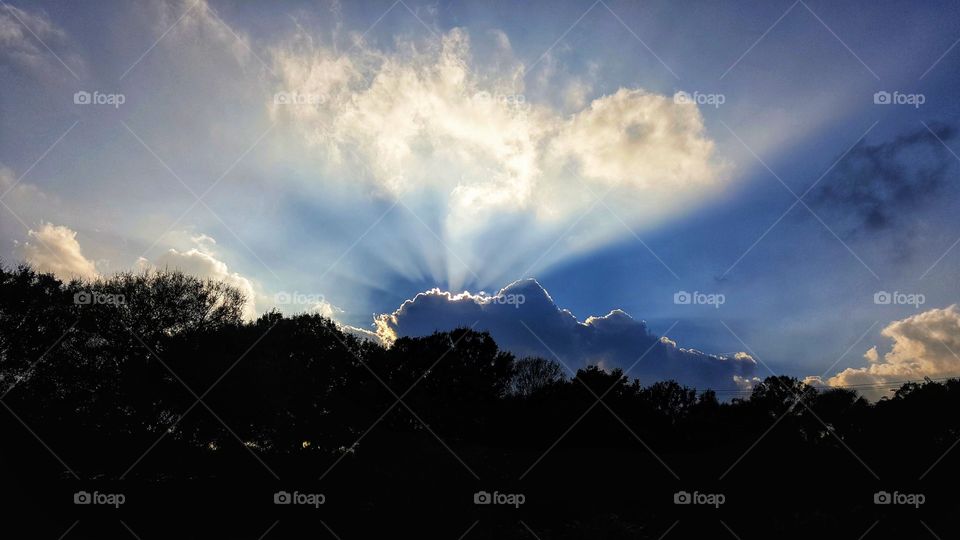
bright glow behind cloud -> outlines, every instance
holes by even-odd
[[[401,41],[393,52],[379,51],[360,43],[342,56],[302,34],[272,52],[279,79],[276,91],[294,104],[270,102],[271,115],[296,131],[313,153],[319,150],[332,174],[351,183],[362,182],[380,196],[403,200],[427,221],[443,224],[438,234],[459,257],[462,268],[448,267],[447,281],[456,286],[477,269],[491,267],[486,236],[508,224],[518,254],[497,258],[504,271],[520,272],[534,260],[524,260],[524,255],[544,253],[558,234],[595,209],[600,196],[617,216],[605,213],[584,221],[576,243],[561,243],[540,268],[628,233],[620,220],[638,228],[648,227],[709,196],[722,186],[724,167],[714,156],[714,142],[707,137],[698,107],[640,89],[623,89],[595,99],[571,116],[544,104],[528,102],[524,95],[523,64],[512,59],[508,38],[498,36],[498,60],[492,68],[472,56],[468,32],[454,28],[432,43]],[[479,278],[486,282],[496,278],[490,274]]]
[[[228,273],[251,277],[257,312],[271,308],[269,291],[300,290],[329,297],[331,303],[357,315],[368,308],[355,304],[370,292],[403,281],[455,290],[488,288],[528,275],[544,275],[550,267],[631,235],[626,225],[638,232],[694,210],[726,185],[723,165],[695,104],[676,104],[671,97],[634,87],[600,92],[594,66],[581,71],[548,57],[534,76],[503,31],[468,32],[458,27],[434,35],[420,27],[383,38],[342,33],[334,15],[333,30],[302,18],[272,34],[251,35],[229,9],[216,16],[206,2],[160,2],[132,22],[155,39],[174,26],[143,60],[133,66],[120,86],[130,105],[116,111],[145,145],[126,136],[110,140],[116,144],[91,144],[89,164],[111,163],[108,169],[78,167],[76,184],[87,189],[64,193],[72,208],[94,207],[104,211],[69,214],[52,199],[36,204],[23,202],[33,181],[48,187],[39,168],[9,196],[30,228],[52,216],[82,233],[85,251],[94,254],[101,273],[129,268],[141,256],[156,265],[174,249],[182,262],[199,262],[211,249],[173,241],[169,227],[208,231],[222,241],[214,258],[231,266]],[[178,224],[172,220],[193,202],[175,187],[181,180],[198,193],[216,187],[205,200],[217,217],[199,205]],[[138,203],[134,214],[95,195],[118,188]],[[74,107],[85,130],[105,111]],[[277,91],[307,100],[302,104],[276,103]],[[122,75],[136,57],[119,59],[112,71]],[[84,85],[111,89],[113,80]],[[71,138],[63,144],[84,144]]]

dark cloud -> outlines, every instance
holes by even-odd
[[[899,136],[894,140],[874,145],[862,144],[853,149],[827,178],[812,192],[809,199],[812,207],[849,236],[876,234],[889,230],[910,231],[916,226],[920,209],[934,202],[946,189],[950,181],[954,158],[944,145],[956,137],[956,128],[935,122],[928,128],[921,126],[915,131]]]
[[[732,388],[736,383],[734,376],[750,380],[756,368],[756,362],[744,353],[728,356],[709,355],[695,350],[679,348],[673,341],[651,334],[644,321],[634,319],[621,310],[614,310],[602,317],[590,317],[581,323],[570,311],[559,308],[547,292],[533,278],[513,283],[494,295],[453,294],[436,289],[420,294],[405,302],[395,313],[382,315],[377,319],[378,333],[388,341],[403,336],[424,336],[438,330],[447,330],[460,326],[489,331],[500,346],[520,356],[538,356],[552,360],[558,358],[572,370],[594,363],[609,369],[619,367],[627,370],[646,350],[650,352],[627,373],[645,384],[660,380],[672,379],[697,388]]]

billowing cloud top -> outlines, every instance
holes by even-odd
[[[621,310],[614,310],[601,317],[590,317],[581,323],[571,312],[559,308],[547,292],[533,278],[514,282],[493,295],[464,293],[456,294],[435,289],[421,293],[406,301],[394,313],[381,315],[376,319],[377,333],[387,344],[401,336],[420,336],[460,326],[489,331],[500,346],[520,356],[536,356],[560,361],[572,370],[592,364],[608,369],[619,367],[646,383],[669,379],[700,388],[732,388],[738,380],[752,378],[757,363],[745,353],[728,356],[717,356],[679,347],[670,339],[653,335],[643,321],[634,319]]]
[[[459,218],[479,207],[512,210],[541,207],[548,201],[555,207],[561,200],[554,191],[566,183],[582,181],[634,190],[651,190],[662,195],[678,189],[709,186],[719,180],[719,168],[713,161],[714,143],[706,137],[702,117],[696,105],[638,89],[624,89],[598,98],[571,116],[546,104],[528,102],[524,94],[523,63],[512,60],[509,40],[501,33],[500,46],[504,61],[497,70],[485,71],[472,60],[468,32],[455,28],[430,45],[404,44],[391,54],[357,45],[350,54],[338,54],[301,35],[294,43],[275,50],[275,61],[280,80],[271,109],[273,116],[299,124],[307,140],[327,150],[334,160],[367,167],[377,188],[397,196],[426,188],[441,188],[450,194],[451,211]]]
[[[384,51],[359,43],[343,54],[302,35],[273,49],[273,61],[278,79],[269,109],[272,118],[297,134],[310,153],[322,155],[320,166],[349,183],[361,183],[384,197],[405,200],[428,222],[437,221],[443,226],[439,234],[462,257],[465,268],[450,272],[447,282],[458,287],[466,272],[492,272],[482,236],[507,225],[516,232],[517,253],[544,252],[558,229],[580,221],[601,197],[619,219],[607,213],[578,230],[578,243],[558,245],[541,262],[548,263],[628,233],[622,222],[642,228],[689,209],[724,186],[726,166],[715,155],[715,143],[708,137],[698,106],[639,88],[623,88],[591,100],[582,99],[571,109],[552,105],[548,100],[528,100],[523,63],[514,58],[508,37],[498,33],[496,62],[489,66],[472,55],[468,31],[456,27],[430,43],[400,41],[394,50]],[[490,275],[474,281],[497,284],[500,275]],[[507,261],[501,256],[501,265],[527,265],[532,261]]]
[[[38,271],[52,273],[62,280],[81,279],[92,279],[98,276],[95,263],[84,256],[79,243],[76,238],[77,233],[65,226],[44,223],[36,230],[28,230],[29,240],[19,246],[19,255]]]
[[[926,377],[935,378],[960,377],[960,311],[955,304],[942,309],[933,309],[891,323],[882,330],[882,335],[894,341],[891,350],[881,356],[876,347],[869,349],[864,356],[868,363],[865,367],[847,368],[824,382],[818,377],[808,377],[807,382],[816,385],[839,386],[852,386],[868,397],[874,399],[890,395],[890,390],[895,389],[904,381],[921,381]]]

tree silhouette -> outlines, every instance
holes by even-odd
[[[866,475],[850,454],[888,472],[935,462],[942,479],[957,475],[956,460],[942,459],[960,436],[960,380],[910,382],[874,405],[850,389],[818,390],[788,376],[771,376],[757,384],[748,398],[721,402],[713,390],[688,388],[670,380],[641,383],[620,370],[585,365],[568,378],[562,365],[544,358],[517,358],[500,348],[488,333],[459,328],[422,337],[401,337],[390,348],[343,332],[335,322],[315,314],[283,315],[272,311],[252,321],[243,320],[244,295],[231,287],[172,271],[120,274],[106,279],[64,282],[24,265],[0,269],[0,399],[12,414],[0,410],[4,470],[10,478],[68,477],[38,441],[42,441],[82,478],[133,478],[148,481],[176,478],[229,478],[255,458],[299,477],[401,485],[415,491],[471,479],[458,460],[486,479],[512,480],[525,476],[527,490],[561,509],[543,518],[566,523],[543,537],[578,537],[570,531],[607,531],[617,537],[658,537],[641,525],[652,518],[646,509],[662,503],[655,494],[676,492],[675,479],[663,469],[665,463],[688,477],[750,479],[748,498],[758,482],[816,518],[822,526],[835,526],[839,516],[851,513],[868,518],[871,508],[821,491],[768,477],[771,466],[786,466],[853,483]],[[786,538],[800,515],[783,511],[758,517]],[[600,464],[610,460],[621,465],[608,472]],[[594,494],[566,500],[558,493]],[[364,505],[385,504],[367,496]]]

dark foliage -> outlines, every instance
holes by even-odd
[[[436,505],[449,498],[453,516],[475,511],[469,496],[478,489],[524,492],[531,502],[524,519],[545,538],[657,538],[676,518],[671,494],[680,490],[723,491],[730,501],[729,526],[746,530],[762,522],[772,538],[793,536],[801,527],[843,530],[836,537],[858,537],[877,517],[871,493],[924,475],[921,488],[932,494],[956,478],[958,455],[936,462],[960,437],[960,381],[910,383],[874,405],[845,388],[820,392],[788,376],[767,377],[748,398],[720,403],[712,390],[699,392],[670,381],[642,384],[621,372],[589,367],[568,375],[560,364],[540,358],[518,359],[498,347],[488,334],[464,329],[399,340],[389,349],[354,337],[319,315],[267,314],[252,322],[242,320],[243,295],[226,286],[173,272],[119,275],[92,283],[60,281],[24,266],[0,269],[0,388],[3,477],[24,483],[72,478],[154,482],[259,476],[260,480],[319,481],[360,509],[398,508],[397,500],[425,495]],[[491,537],[525,537],[515,518],[483,517]],[[724,533],[713,516],[690,525]],[[930,505],[946,514],[954,507]]]

